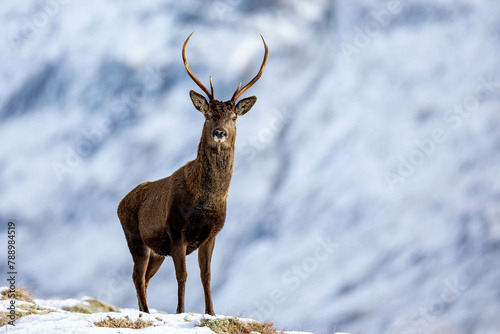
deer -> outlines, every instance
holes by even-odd
[[[263,36],[261,35],[265,50],[263,62],[257,75],[241,89],[241,82],[229,101],[223,102],[215,99],[212,79],[210,75],[210,92],[191,71],[186,55],[186,47],[194,32],[188,36],[183,45],[182,57],[185,68],[189,76],[206,95],[208,99],[191,89],[189,95],[194,106],[205,118],[196,158],[178,169],[168,177],[155,181],[144,182],[128,193],[120,202],[117,211],[134,264],[132,278],[137,294],[139,310],[148,313],[147,290],[150,280],[157,273],[166,256],[172,256],[178,288],[178,296],[176,313],[185,313],[185,284],[187,279],[186,256],[198,249],[198,260],[205,301],[205,314],[215,315],[212,299],[210,283],[211,279],[211,261],[216,237],[223,227],[226,219],[226,203],[233,172],[236,134],[236,120],[247,113],[257,101],[256,95],[238,100],[241,95],[256,83],[262,75],[268,59],[268,47]]]

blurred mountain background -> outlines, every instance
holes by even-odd
[[[246,83],[257,73],[264,52],[259,33],[265,37],[271,54],[262,79],[242,96],[258,95],[257,105],[238,121],[235,171],[229,194],[226,225],[217,238],[211,274],[216,313],[274,320],[278,327],[318,332],[383,333],[498,333],[500,329],[500,63],[500,3],[492,0],[319,1],[244,1],[240,0],[190,1],[112,1],[26,0],[1,3],[0,122],[0,215],[4,237],[8,220],[17,222],[19,285],[34,287],[40,297],[79,297],[87,294],[122,307],[135,307],[137,302],[131,276],[133,263],[115,210],[121,198],[142,181],[164,178],[195,156],[204,119],[192,105],[187,92],[199,89],[186,74],[181,57],[182,42],[195,30],[187,51],[192,70],[206,86],[212,75],[217,99],[228,100],[240,82]],[[149,308],[175,312],[177,288],[172,261],[168,259],[149,285]],[[196,256],[188,256],[187,311],[203,312],[204,304]]]

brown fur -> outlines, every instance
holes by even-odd
[[[210,264],[216,236],[224,225],[226,214],[226,199],[232,176],[236,134],[235,122],[237,117],[247,113],[256,101],[256,97],[243,98],[236,106],[234,101],[221,102],[213,99],[208,103],[202,95],[191,90],[190,95],[195,107],[206,117],[196,159],[187,163],[167,178],[152,182],[146,182],[139,185],[123,198],[118,207],[118,213],[134,263],[133,279],[137,292],[140,311],[149,312],[145,293],[150,280],[158,270],[167,255],[172,255],[178,284],[178,299],[177,314],[185,311],[184,302],[185,284],[187,276],[185,257],[197,249],[201,276],[205,297],[205,313],[214,315],[210,286]],[[215,130],[226,132],[226,139],[220,143],[214,140]]]

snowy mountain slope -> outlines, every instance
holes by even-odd
[[[213,295],[216,312],[272,319],[278,326],[320,332],[336,330],[369,333],[415,332],[494,333],[500,328],[498,316],[500,215],[499,151],[500,63],[499,22],[500,6],[494,1],[342,1],[245,2],[240,1],[115,3],[109,1],[67,2],[58,6],[31,1],[5,3],[0,6],[3,61],[0,66],[0,218],[17,222],[19,279],[45,296],[80,297],[83,293],[123,307],[136,307],[135,293],[131,279],[132,262],[116,214],[118,200],[139,183],[164,177],[195,156],[203,119],[191,105],[187,91],[196,88],[184,71],[179,51],[185,38],[196,29],[187,51],[192,69],[205,84],[213,76],[217,99],[228,99],[240,81],[247,81],[256,73],[264,52],[258,34],[264,34],[271,52],[264,76],[247,94],[259,96],[255,108],[239,120],[235,172],[229,195],[227,223],[218,238],[213,261]],[[148,288],[151,307],[174,311],[176,284],[171,262],[167,260]],[[188,257],[187,310],[203,312],[203,296],[195,257]]]

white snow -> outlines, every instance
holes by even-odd
[[[169,314],[152,310],[150,314],[131,309],[119,309],[119,312],[101,312],[89,314],[68,312],[61,308],[65,306],[75,306],[83,303],[91,297],[87,297],[79,300],[73,299],[58,300],[54,299],[45,300],[41,299],[34,300],[35,304],[16,300],[16,306],[29,305],[35,305],[42,309],[49,309],[54,311],[46,314],[33,314],[22,317],[14,322],[14,326],[8,325],[0,329],[11,333],[29,333],[33,334],[62,333],[96,334],[101,333],[171,333],[176,334],[215,333],[207,327],[200,327],[201,321],[207,319],[211,320],[229,318],[221,315],[213,316],[202,314],[189,313],[179,314]],[[122,319],[126,317],[132,321],[140,319],[145,322],[152,321],[152,326],[138,330],[127,328],[115,328],[99,327],[94,324],[109,318],[116,319]],[[0,300],[0,306],[3,311],[10,305],[10,300]],[[305,332],[290,331],[285,334],[308,334]],[[251,322],[256,320],[239,318],[238,319],[245,322]],[[0,290],[6,289],[3,286]],[[22,312],[21,308],[17,310]]]

